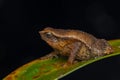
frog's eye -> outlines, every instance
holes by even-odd
[[[49,38],[51,38],[53,36],[52,33],[48,32],[47,34],[46,32],[46,37]]]
[[[55,37],[52,33],[48,32],[47,34],[46,32],[46,37],[53,41],[53,42],[57,42],[57,40],[58,42],[57,37]]]

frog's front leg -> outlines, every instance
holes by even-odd
[[[48,59],[55,57],[57,57],[57,52],[55,51],[50,53],[49,54],[44,56],[40,58],[41,60]]]
[[[70,52],[71,50],[67,63],[63,66],[67,66],[73,64],[74,59],[75,61],[76,56],[78,53],[79,47],[80,49],[81,43],[79,42],[74,42],[76,43],[71,43],[73,44],[69,45],[70,50],[71,48]]]

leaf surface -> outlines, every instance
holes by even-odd
[[[82,61],[78,62],[73,65],[71,65],[67,67],[63,67],[64,63],[68,60],[62,57],[50,59],[47,59],[43,60],[37,59],[26,64],[17,69],[4,78],[3,80],[57,80],[75,71],[76,70],[81,68],[89,64],[97,61],[100,60],[110,57],[115,56],[120,54],[120,39],[116,40],[113,40],[109,41],[110,45],[112,45],[115,51],[114,52],[114,53],[104,56],[93,59],[88,60],[86,61]]]

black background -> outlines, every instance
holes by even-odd
[[[56,28],[73,29],[77,29],[85,31],[92,34],[97,37],[100,38],[104,38],[108,40],[112,39],[116,39],[120,38],[120,33],[119,29],[120,21],[120,14],[119,10],[120,8],[119,1],[103,1],[81,0],[28,0],[30,1],[24,0],[0,0],[0,77],[2,78],[17,68],[26,63],[42,56],[52,51],[52,49],[43,41],[41,39],[38,33],[39,30],[41,30],[47,26],[50,26]],[[120,80],[119,73],[120,75],[120,60],[118,55],[117,57],[109,58],[92,64],[79,70],[64,78],[61,80],[89,80],[87,79],[94,80],[104,79],[115,80]]]

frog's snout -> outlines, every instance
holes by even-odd
[[[45,32],[44,31],[40,31],[37,33],[41,34]]]

